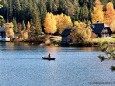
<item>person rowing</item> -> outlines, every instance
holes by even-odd
[[[49,52],[48,58],[52,58],[51,57]]]

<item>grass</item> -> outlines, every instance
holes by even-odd
[[[115,38],[108,37],[106,38],[95,38],[91,41],[94,43],[105,43],[103,42],[111,43],[115,44]]]

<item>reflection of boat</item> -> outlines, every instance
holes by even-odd
[[[55,58],[43,57],[42,58],[42,59],[47,60],[55,60]]]

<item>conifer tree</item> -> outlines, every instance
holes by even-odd
[[[86,5],[82,6],[84,7],[81,7],[79,15],[80,20],[83,21],[88,19],[88,16],[89,12],[88,14],[88,9]]]
[[[14,6],[17,11],[20,11],[21,9],[21,5],[19,0],[15,0],[14,2]]]
[[[8,8],[9,6],[8,12],[9,10],[8,17],[9,15],[9,20],[12,21],[13,15],[13,6],[12,8],[13,4],[12,6],[12,0],[10,0],[8,1],[9,5]]]
[[[23,19],[22,26],[23,30],[25,31],[26,30],[26,26],[24,21]]]
[[[36,30],[36,35],[40,35],[42,31],[41,24],[40,16],[39,11],[36,4],[34,3],[33,16],[33,22],[35,26]]]
[[[18,30],[18,28],[17,23],[15,18],[13,18],[13,22],[12,20],[14,27],[14,31],[17,32]]]
[[[14,3],[14,7],[13,7],[16,13],[16,18],[19,23],[21,19],[20,20],[21,16],[20,18],[21,6],[21,5],[19,0],[15,0]]]
[[[40,0],[40,2],[38,6],[40,14],[41,15],[43,16],[40,16],[41,20],[41,24],[42,24],[44,23],[44,19],[47,13],[46,5],[46,1],[44,0]]]

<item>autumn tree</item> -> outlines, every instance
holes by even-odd
[[[83,22],[81,22],[75,21],[74,23],[74,27],[72,28],[73,30],[71,34],[71,36],[73,43],[77,44],[78,43],[83,43],[89,41],[91,38],[92,32],[90,27],[88,26],[87,28],[87,24]]]
[[[104,17],[103,6],[101,2],[99,1],[101,0],[96,0],[95,2],[95,6],[93,10],[92,21],[92,23],[96,23],[97,21],[102,22],[104,22]]]
[[[27,26],[27,30],[30,31],[30,29],[31,25],[29,21],[28,20]]]
[[[6,36],[10,38],[13,38],[14,37],[14,33],[13,28],[14,26],[12,22],[10,23],[5,23],[4,27],[5,27]]]
[[[45,29],[44,27],[46,33],[51,34],[53,34],[57,31],[56,22],[54,15],[51,13],[47,13],[44,21],[44,25]]]
[[[86,28],[86,24],[84,22],[80,22],[76,21],[74,23],[74,27],[82,29],[82,28]]]
[[[109,25],[112,23],[113,19],[115,19],[115,12],[114,7],[112,2],[108,2],[110,3],[107,3],[106,9],[104,17],[104,22]]]
[[[115,33],[115,19],[113,19],[110,25],[110,27],[113,33],[114,31]]]
[[[76,44],[84,43],[88,41],[89,39],[90,41],[91,34],[91,30],[90,29],[82,28],[83,29],[79,28],[74,27],[74,28],[71,34],[71,38],[73,43]]]
[[[65,14],[61,14],[59,15],[55,15],[56,22],[57,24],[56,25],[58,30],[60,34],[65,30],[63,29],[70,28],[73,26],[70,16],[64,15]]]

